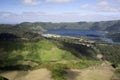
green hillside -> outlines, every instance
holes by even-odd
[[[9,24],[0,24],[0,32],[12,32],[17,33],[17,32],[21,33],[26,32],[36,32],[40,33],[44,32],[48,30],[64,29],[70,29],[85,30],[105,31],[116,32],[116,31],[118,32],[120,31],[119,27],[120,29],[120,20],[114,20],[112,21],[108,21],[92,22],[73,22],[59,23],[43,22],[35,22],[33,23],[29,22],[25,22],[18,24],[11,25]]]
[[[52,76],[51,77],[55,80],[66,80],[64,76],[65,73],[66,75],[66,69],[69,70],[76,69],[78,70],[88,68],[88,70],[92,67],[97,66],[97,68],[101,68],[99,66],[101,65],[103,69],[102,62],[103,64],[104,62],[106,66],[106,62],[107,60],[109,63],[109,68],[112,69],[114,68],[114,72],[113,70],[112,73],[115,73],[113,77],[118,78],[120,77],[120,50],[120,45],[112,44],[110,44],[96,40],[91,40],[81,37],[74,38],[66,37],[52,38],[54,37],[48,38],[44,37],[40,34],[47,30],[52,29],[69,29],[88,30],[106,30],[110,31],[110,27],[114,27],[116,23],[117,27],[116,26],[114,30],[114,32],[115,30],[120,27],[117,25],[119,21],[110,21],[106,22],[87,22],[67,23],[44,23],[40,22],[32,23],[26,22],[19,24],[14,25],[2,24],[0,26],[0,73],[3,73],[7,71],[12,71],[16,70],[23,71],[31,71],[37,69],[46,68],[52,72]],[[119,33],[111,34],[112,37],[119,36]],[[94,69],[94,71],[95,71],[100,69]],[[105,29],[109,27],[109,30]],[[3,76],[0,79],[4,79]],[[106,67],[105,65],[105,69],[106,69]],[[105,71],[101,70],[102,71],[104,72]]]

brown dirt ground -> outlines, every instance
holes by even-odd
[[[65,76],[66,79],[69,80],[111,80],[112,77],[114,73],[114,69],[109,65],[103,64],[100,66],[96,66],[85,69],[80,70],[76,69],[72,69],[66,70],[67,74]]]
[[[51,77],[51,72],[49,70],[45,69],[37,69],[39,70],[27,71],[13,71],[5,72],[1,74],[0,75],[10,80],[52,80]]]

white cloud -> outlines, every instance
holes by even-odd
[[[46,2],[50,2],[59,3],[65,3],[73,1],[71,0],[46,0]]]
[[[104,0],[98,3],[99,6],[105,6],[110,4],[106,1]]]
[[[118,7],[116,7],[112,5],[106,0],[102,0],[98,3],[97,4],[96,6],[95,6],[87,4],[82,5],[80,8],[80,9],[89,10],[100,12],[119,12],[120,10],[120,8]]]
[[[74,14],[73,12],[69,13],[56,14],[52,14],[40,12],[26,12],[19,14],[12,13],[8,12],[0,12],[0,23],[6,23],[4,22],[9,23],[10,23],[27,22],[25,21],[30,22],[37,22],[35,21],[40,22],[72,22],[87,21],[101,21],[112,20],[116,20],[120,19],[120,15],[118,14],[103,14],[105,15],[98,14],[94,14],[96,13],[92,14],[87,13],[85,14],[77,12],[79,13],[75,12]]]
[[[40,0],[22,0],[23,4],[29,6],[35,6],[40,4]]]
[[[100,1],[102,2],[98,3],[98,5],[95,9],[98,11],[109,11],[113,12],[116,11],[120,11],[120,8],[115,7],[111,5],[106,1]]]
[[[85,4],[80,7],[82,9],[90,9],[91,8],[89,4]]]

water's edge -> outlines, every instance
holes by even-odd
[[[112,39],[106,37],[106,32],[102,31],[94,31],[86,30],[88,31],[80,30],[49,30],[45,33],[52,34],[57,34],[63,36],[77,36],[75,37],[80,36],[81,36],[85,37],[89,39],[92,39],[97,40],[95,39],[99,40],[104,41],[108,43],[116,44],[120,44],[120,42],[113,42]]]

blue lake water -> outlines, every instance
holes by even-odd
[[[87,31],[73,30],[50,30],[46,33],[57,34],[65,36],[86,36],[87,34],[91,34],[100,35],[100,36],[104,34],[103,32],[91,31]]]
[[[87,31],[81,30],[83,31],[79,30],[49,30],[45,33],[54,34],[56,34],[64,36],[81,36],[85,37],[89,39],[96,39],[110,43],[116,43],[114,42],[110,39],[105,37],[105,35],[106,33],[102,31]]]

